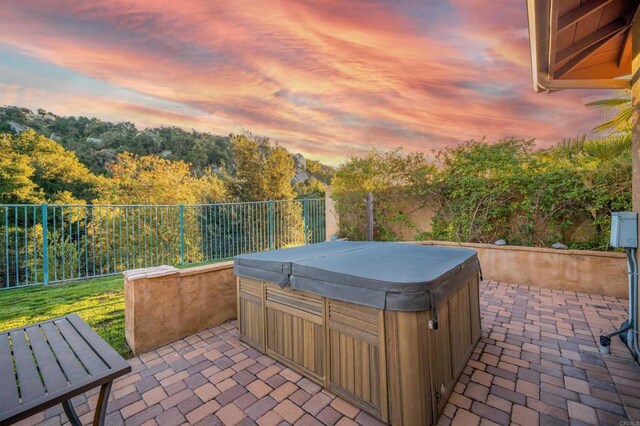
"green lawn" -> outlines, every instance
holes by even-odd
[[[121,275],[72,283],[0,291],[0,331],[14,328],[72,313],[76,313],[82,318],[122,355],[126,357],[131,357],[132,353],[125,341],[124,330],[124,298],[123,279]]]
[[[124,357],[131,357],[132,353],[125,340],[124,331],[124,293],[123,278],[120,274],[115,276],[88,280],[78,282],[0,291],[0,331],[11,329],[19,327],[72,313],[76,313],[82,318]],[[218,261],[187,265],[181,268],[197,266],[219,262]]]

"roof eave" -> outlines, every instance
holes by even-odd
[[[549,48],[550,14],[552,0],[527,0],[528,29],[530,45],[532,80],[534,92],[555,91],[569,89],[627,89],[630,84],[630,79],[626,78],[606,79],[565,79],[561,80],[553,79],[548,69]]]
[[[528,29],[530,45],[531,65],[533,89],[536,93],[545,90],[539,83],[539,75],[542,71],[540,69],[540,65],[538,62],[538,53],[539,55],[536,27],[538,20],[536,12],[536,5],[534,0],[527,0],[527,11]]]
[[[565,80],[548,80],[546,76],[538,74],[537,78],[534,81],[538,88],[537,92],[544,91],[554,91],[568,89],[627,89],[630,85],[630,79],[625,78],[609,79],[605,79],[573,80],[569,79]]]

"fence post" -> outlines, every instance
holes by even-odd
[[[274,249],[274,204],[273,200],[269,200],[269,249],[272,250]]]
[[[373,241],[374,235],[374,217],[373,206],[374,198],[372,193],[368,193],[366,197],[366,204],[367,226],[367,241]]]
[[[184,242],[184,205],[180,204],[179,214],[180,224],[180,258],[181,264],[184,264],[185,245]]]
[[[48,225],[47,208],[47,204],[42,204],[41,209],[43,236],[43,284],[48,286],[49,282],[49,259],[48,236]]]
[[[303,224],[304,238],[305,244],[308,244],[308,214],[308,202],[307,198],[303,198]]]

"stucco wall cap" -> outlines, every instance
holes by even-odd
[[[164,265],[154,267],[142,268],[126,271],[124,273],[124,278],[130,281],[148,278],[165,276],[180,273],[179,269],[172,266]]]
[[[472,248],[493,250],[506,251],[520,251],[540,253],[546,253],[564,256],[589,256],[596,257],[625,258],[625,254],[621,252],[610,252],[590,250],[582,250],[572,249],[560,250],[547,247],[514,246],[510,245],[502,246],[497,246],[492,244],[472,243],[463,243],[429,240],[423,241],[412,241],[407,243],[430,245],[450,246]]]
[[[197,267],[192,267],[180,270],[181,277],[184,277],[201,274],[206,274],[215,271],[229,269],[233,269],[233,261],[225,261],[212,264],[199,266]]]

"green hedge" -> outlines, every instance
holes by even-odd
[[[474,140],[439,151],[431,159],[419,154],[405,154],[398,150],[385,153],[374,151],[364,156],[351,158],[336,171],[333,183],[333,195],[340,220],[340,235],[352,239],[364,239],[366,225],[363,197],[369,191],[375,195],[375,236],[377,240],[393,241],[398,238],[391,229],[395,223],[402,222],[411,228],[409,216],[402,208],[403,200],[411,198],[423,201],[436,210],[431,231],[425,233],[417,228],[414,238],[487,243],[502,239],[513,245],[547,246],[559,241],[573,248],[607,250],[611,212],[631,209],[631,164],[630,141],[625,137],[610,137],[591,141],[582,138],[561,143],[549,149],[536,149],[532,140],[505,139],[492,143]]]

